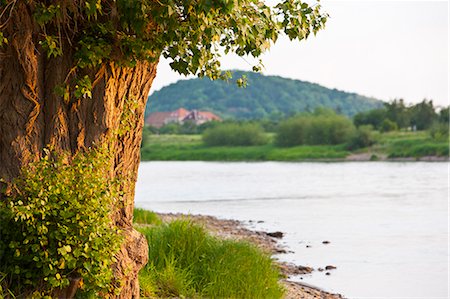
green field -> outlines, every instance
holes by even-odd
[[[267,145],[257,146],[221,146],[209,147],[203,144],[201,135],[151,135],[141,149],[141,157],[143,161],[307,161],[311,160],[324,161],[342,160],[352,153],[370,153],[378,157],[399,158],[433,156],[446,157],[449,153],[449,146],[446,140],[434,140],[425,132],[393,132],[379,135],[377,143],[371,147],[352,152],[346,149],[346,145],[325,145],[286,147],[278,147],[273,144],[273,134],[267,134],[271,141]]]
[[[321,159],[325,160],[332,159],[344,159],[349,153],[343,145],[331,146],[300,146],[288,148],[282,148],[274,146],[271,141],[268,145],[256,146],[226,146],[208,147],[202,144],[201,135],[153,135],[145,145],[141,148],[141,156],[144,161],[154,160],[165,161],[171,160],[188,161],[188,160],[195,161],[296,161]]]

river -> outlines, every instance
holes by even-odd
[[[136,194],[136,206],[160,212],[175,212],[212,215],[222,218],[242,220],[252,229],[271,231],[278,230],[286,233],[282,241],[292,253],[277,255],[279,259],[317,268],[333,264],[337,269],[329,271],[330,275],[317,271],[303,277],[302,281],[332,292],[339,293],[348,298],[448,298],[448,163],[442,162],[431,163],[419,162],[400,163],[394,162],[297,163],[261,162],[257,163],[176,162],[143,162],[140,166]]]

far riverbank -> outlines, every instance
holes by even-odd
[[[350,150],[346,144],[332,145],[306,145],[291,147],[278,147],[273,142],[273,134],[267,134],[270,141],[267,145],[251,146],[206,146],[202,141],[201,135],[151,135],[146,137],[141,150],[141,161],[270,161],[326,162],[365,161],[449,161],[449,145],[447,140],[435,140],[429,137],[426,132],[395,132],[381,134],[376,143],[364,149]]]

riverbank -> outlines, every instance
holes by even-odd
[[[283,237],[283,232],[271,232],[255,231],[245,228],[241,221],[233,220],[219,219],[212,216],[199,215],[169,214],[157,213],[163,222],[168,222],[179,219],[184,219],[188,218],[194,222],[203,226],[212,234],[221,238],[237,240],[245,240],[257,245],[262,250],[273,255],[274,254],[286,253],[287,249],[282,247],[277,241]],[[315,269],[307,267],[285,263],[277,261],[284,278],[280,281],[286,289],[286,293],[285,298],[290,299],[304,298],[305,299],[338,299],[343,298],[341,295],[328,293],[316,287],[301,283],[289,280],[290,277],[312,273]]]
[[[345,144],[337,145],[307,145],[291,147],[279,147],[273,144],[273,134],[268,134],[269,143],[261,146],[220,146],[208,147],[203,144],[200,135],[152,135],[147,138],[141,149],[141,161],[148,161],[306,161],[328,162],[353,161],[449,161],[449,146],[447,140],[435,140],[429,137],[427,132],[394,132],[381,134],[375,144],[367,148],[351,151]]]

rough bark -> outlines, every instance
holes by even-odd
[[[114,223],[124,231],[125,241],[117,257],[118,261],[114,267],[116,278],[124,284],[119,298],[139,298],[139,290],[137,276],[139,270],[147,262],[147,245],[143,236],[132,228],[132,220],[134,200],[134,190],[140,156],[140,147],[143,123],[143,117],[148,93],[156,72],[157,63],[140,62],[134,67],[121,67],[111,63],[105,64],[96,69],[85,72],[96,80],[91,99],[87,98],[65,100],[54,92],[55,87],[63,82],[71,70],[74,64],[73,56],[67,43],[63,56],[49,59],[38,43],[39,27],[34,23],[32,14],[25,1],[18,1],[5,32],[10,36],[14,36],[9,46],[0,49],[0,178],[8,182],[19,174],[21,168],[40,157],[44,148],[51,146],[56,151],[70,151],[73,155],[107,139],[113,139],[112,149],[114,158],[109,161],[111,168],[111,178],[120,176],[124,193],[123,202],[119,203],[112,216]]]

